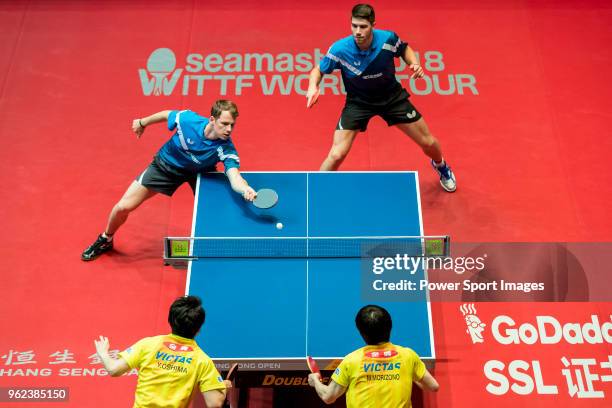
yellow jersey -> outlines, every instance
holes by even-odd
[[[340,385],[347,388],[346,398],[347,408],[357,407],[362,408],[411,408],[411,399],[412,383],[422,379],[426,371],[425,365],[412,349],[403,347],[388,342],[373,346],[365,346],[347,355],[334,372],[331,379]]]
[[[140,407],[171,408],[188,407],[192,394],[196,386],[203,392],[217,389],[224,390],[225,386],[223,380],[209,356],[204,353],[193,339],[189,339],[171,334],[144,338],[118,355],[128,363],[129,367],[138,369],[138,381],[135,394],[134,408]]]

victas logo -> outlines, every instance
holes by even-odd
[[[162,95],[166,96],[171,95],[177,83],[181,76],[183,69],[176,69],[176,58],[174,52],[168,48],[159,48],[152,52],[147,61],[147,69],[139,69],[139,74],[144,95],[148,96],[153,95],[157,96]]]
[[[483,323],[477,315],[476,309],[473,303],[468,304],[462,304],[459,308],[463,315],[467,326],[466,333],[468,333],[471,337],[473,344],[480,343],[484,343],[483,333],[485,325],[487,324]]]
[[[176,363],[181,363],[191,364],[191,363],[193,359],[192,357],[187,357],[179,355],[171,354],[162,351],[158,351],[156,354],[156,359],[159,360],[167,362]]]
[[[392,370],[399,370],[401,367],[401,362],[381,362],[377,363],[363,363],[363,370],[365,373],[372,372],[376,372]]]

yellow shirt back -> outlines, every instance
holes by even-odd
[[[138,382],[135,394],[135,401],[133,407],[180,408],[188,406],[196,384],[200,391],[204,392],[216,389],[223,390],[225,386],[220,375],[211,359],[202,351],[194,340],[170,334],[142,339],[118,355],[128,363],[131,368],[139,369]]]
[[[366,346],[351,353],[346,356],[332,375],[331,379],[340,385],[347,388],[346,399],[348,408],[358,407],[363,408],[411,408],[411,400],[412,382],[421,380],[425,374],[426,369],[424,364],[414,350],[389,343],[384,343],[373,346]]]

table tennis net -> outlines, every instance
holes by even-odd
[[[307,237],[285,238],[237,237],[211,238],[197,237],[166,237],[164,244],[164,259],[229,258],[361,258],[390,257],[398,255],[406,255],[415,257],[434,256],[450,256],[450,236],[394,236],[392,237]]]

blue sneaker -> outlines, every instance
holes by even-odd
[[[456,180],[454,175],[451,169],[446,162],[440,167],[436,166],[435,162],[431,159],[431,165],[436,171],[440,177],[440,183],[443,189],[448,192],[454,192],[456,189]]]

